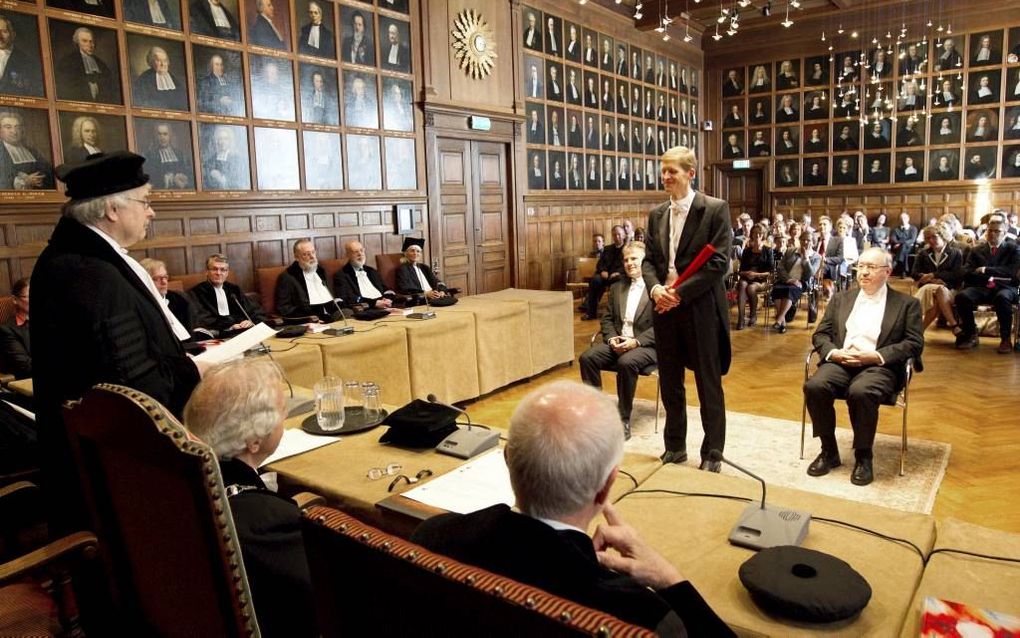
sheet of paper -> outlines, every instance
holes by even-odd
[[[274,330],[264,323],[260,323],[221,344],[207,349],[206,351],[195,357],[195,360],[216,364],[221,363],[242,355],[247,350],[276,334]]]
[[[300,429],[295,428],[284,430],[280,443],[275,452],[264,461],[260,468],[288,457],[297,455],[339,441],[341,437],[333,436],[320,436],[310,434]]]
[[[513,506],[515,500],[502,450],[495,449],[453,470],[403,494],[406,497],[425,504],[452,512],[465,514],[501,503]]]
[[[18,405],[8,401],[4,400],[4,402],[13,409],[18,412],[34,421],[37,419],[34,413],[27,410]]]

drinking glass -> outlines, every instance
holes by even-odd
[[[332,432],[342,429],[345,421],[344,406],[344,383],[339,377],[331,376],[325,376],[314,384],[315,405],[318,427],[325,432]]]
[[[344,382],[343,387],[344,405],[353,412],[360,412],[362,408],[362,390],[360,382],[356,380],[349,380]]]
[[[382,415],[382,411],[380,401],[380,390],[379,385],[373,382],[364,382],[361,389],[363,397],[365,421],[371,423],[379,421]]]

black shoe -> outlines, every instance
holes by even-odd
[[[623,429],[625,441],[629,441],[632,437],[631,427],[629,421],[630,420],[623,420]]]
[[[688,458],[687,450],[667,450],[660,456],[660,460],[665,464],[673,463],[676,464],[681,464],[686,462]]]
[[[977,347],[979,340],[977,334],[972,334],[962,333],[956,337],[956,348],[964,350]]]
[[[851,474],[851,481],[854,485],[863,486],[870,484],[873,480],[873,474],[872,459],[858,459]]]
[[[756,313],[751,313],[749,316],[747,323],[748,326],[753,326],[756,324],[756,320],[757,318]]]
[[[721,473],[721,461],[716,461],[705,459],[703,459],[699,467],[699,470],[712,472],[717,473]]]
[[[740,331],[744,329],[745,325],[743,321],[738,321],[735,328],[736,331]]]
[[[781,325],[779,322],[776,322],[772,325],[772,329],[779,332]]]
[[[823,451],[817,457],[809,466],[807,470],[808,475],[817,477],[828,474],[830,470],[841,466],[841,462],[838,453],[830,455]]]
[[[792,305],[790,309],[786,313],[784,318],[786,322],[792,322],[796,315],[797,309],[797,305]]]
[[[776,330],[781,334],[785,334],[787,331],[787,326],[784,322],[784,324],[779,324],[779,326]]]

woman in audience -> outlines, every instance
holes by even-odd
[[[301,531],[299,510],[294,502],[269,490],[258,473],[259,466],[274,452],[281,441],[286,410],[283,376],[276,365],[267,358],[249,358],[233,361],[213,368],[204,374],[184,410],[184,423],[192,433],[212,448],[220,460],[220,468],[241,550],[259,626],[263,636],[317,636],[310,578]]]
[[[12,296],[14,301],[15,311],[12,317],[0,327],[0,370],[6,373],[13,374],[17,380],[31,378],[32,374],[32,361],[29,328],[29,298],[30,282],[28,278],[23,278],[16,281],[12,288]]]
[[[820,268],[821,256],[813,250],[814,238],[812,231],[806,230],[800,234],[798,247],[787,252],[779,262],[776,279],[772,289],[772,298],[774,302],[777,320],[772,326],[778,333],[785,333],[787,321],[794,317],[786,315],[792,310],[795,312],[795,306],[804,292],[810,290],[815,280],[815,274]]]
[[[923,329],[927,329],[940,316],[955,334],[958,330],[958,324],[954,315],[952,303],[953,291],[961,283],[963,271],[962,251],[948,244],[952,238],[948,226],[941,223],[935,226],[927,226],[922,231],[926,247],[919,252],[914,262],[911,275],[919,287],[914,296],[920,301],[923,315]]]
[[[852,234],[853,220],[848,216],[841,216],[836,225],[837,237],[842,239],[843,247],[842,262],[839,268],[839,275],[844,283],[846,283],[846,278],[851,274],[852,269],[858,258],[860,252],[858,249],[857,241]]]
[[[880,213],[876,219],[875,226],[870,229],[869,239],[872,246],[876,246],[888,251],[890,229],[886,225],[887,218],[885,213]]]
[[[421,305],[426,299],[430,305],[443,306],[453,305],[457,300],[442,282],[438,281],[430,267],[422,262],[424,239],[408,237],[404,241],[403,246],[404,258],[396,273],[396,285],[398,293],[416,297],[412,305]]]
[[[801,223],[794,221],[790,221],[787,227],[787,235],[789,240],[788,245],[791,247],[795,247],[799,245],[799,238],[803,229]],[[779,254],[779,258],[783,257]]]
[[[772,252],[763,245],[765,230],[761,225],[755,225],[750,232],[748,243],[741,255],[738,276],[738,317],[736,330],[741,330],[745,328],[744,313],[745,303],[749,304],[749,311],[748,324],[753,326],[756,322],[757,304],[757,295],[761,288],[767,281],[773,270],[773,261]]]

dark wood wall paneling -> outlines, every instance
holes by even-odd
[[[867,211],[870,218],[885,210],[893,223],[900,212],[908,212],[916,224],[948,211],[958,214],[968,224],[995,206],[1015,212],[1020,194],[1020,178],[1002,178],[1004,155],[1011,156],[1020,146],[1020,140],[1003,136],[1010,117],[1020,110],[1020,99],[1012,97],[1020,64],[1007,62],[1008,52],[1018,42],[1020,22],[1015,5],[991,0],[977,0],[956,4],[942,20],[952,22],[952,38],[963,59],[963,67],[945,75],[954,79],[961,70],[967,83],[963,92],[969,95],[984,70],[1000,73],[999,100],[990,104],[959,104],[951,111],[961,118],[961,128],[967,130],[967,113],[987,109],[998,115],[998,135],[989,143],[968,142],[963,134],[957,144],[945,145],[928,144],[920,147],[925,157],[924,173],[929,172],[931,151],[950,150],[960,154],[959,176],[963,176],[965,151],[984,147],[996,150],[996,177],[979,187],[974,181],[923,181],[919,183],[861,184],[854,186],[799,186],[791,189],[777,186],[776,155],[768,157],[765,168],[771,210],[785,214],[811,211],[814,215],[860,209]],[[755,127],[746,123],[757,95],[746,93],[735,102],[743,104],[744,127],[722,129],[731,99],[722,95],[723,75],[728,68],[744,67],[747,81],[757,65],[768,67],[774,87],[778,62],[788,59],[800,61],[801,88],[793,89],[803,116],[804,96],[813,88],[804,83],[806,59],[831,53],[826,48],[831,43],[834,55],[862,47],[872,51],[871,38],[877,35],[884,43],[887,30],[895,36],[904,23],[909,27],[906,42],[919,40],[921,33],[932,34],[933,30],[923,28],[928,18],[940,22],[926,1],[897,7],[895,15],[881,8],[846,10],[816,19],[800,19],[793,13],[794,26],[777,37],[778,17],[775,25],[743,31],[733,39],[706,43],[705,85],[707,117],[714,121],[715,130],[704,143],[709,165],[730,164],[731,160],[722,158],[722,146],[731,129],[745,136],[742,142],[749,148]],[[1002,63],[989,66],[971,65],[971,42],[985,33],[998,34]],[[771,107],[771,123],[765,126],[773,152],[776,144],[775,131],[783,125],[774,123],[777,97],[788,91],[774,89],[761,94]],[[864,170],[864,154],[887,153],[892,159],[891,180],[895,180],[897,146],[894,140],[889,150],[874,151],[863,148],[863,136],[868,129],[861,129],[861,150],[848,156],[858,158],[860,172]],[[840,158],[829,150],[816,156],[802,152],[791,157],[799,163],[802,172],[804,159],[828,159],[830,180],[833,164]],[[899,91],[898,58],[894,51],[892,76],[886,79],[895,94]],[[932,65],[923,77],[929,92],[939,73]],[[817,122],[832,137],[832,123],[845,120],[828,118]],[[795,124],[803,135],[814,122],[802,119]],[[919,124],[930,134],[931,123],[925,116]],[[860,39],[850,40],[849,33],[858,28]],[[845,28],[842,37],[834,32],[838,24]],[[838,56],[829,73],[838,72]],[[931,50],[928,55],[933,64],[938,54]],[[931,111],[936,115],[948,112],[944,109]],[[819,39],[824,29],[828,40]],[[895,115],[907,114],[898,108]],[[711,181],[724,178],[716,174]]]

